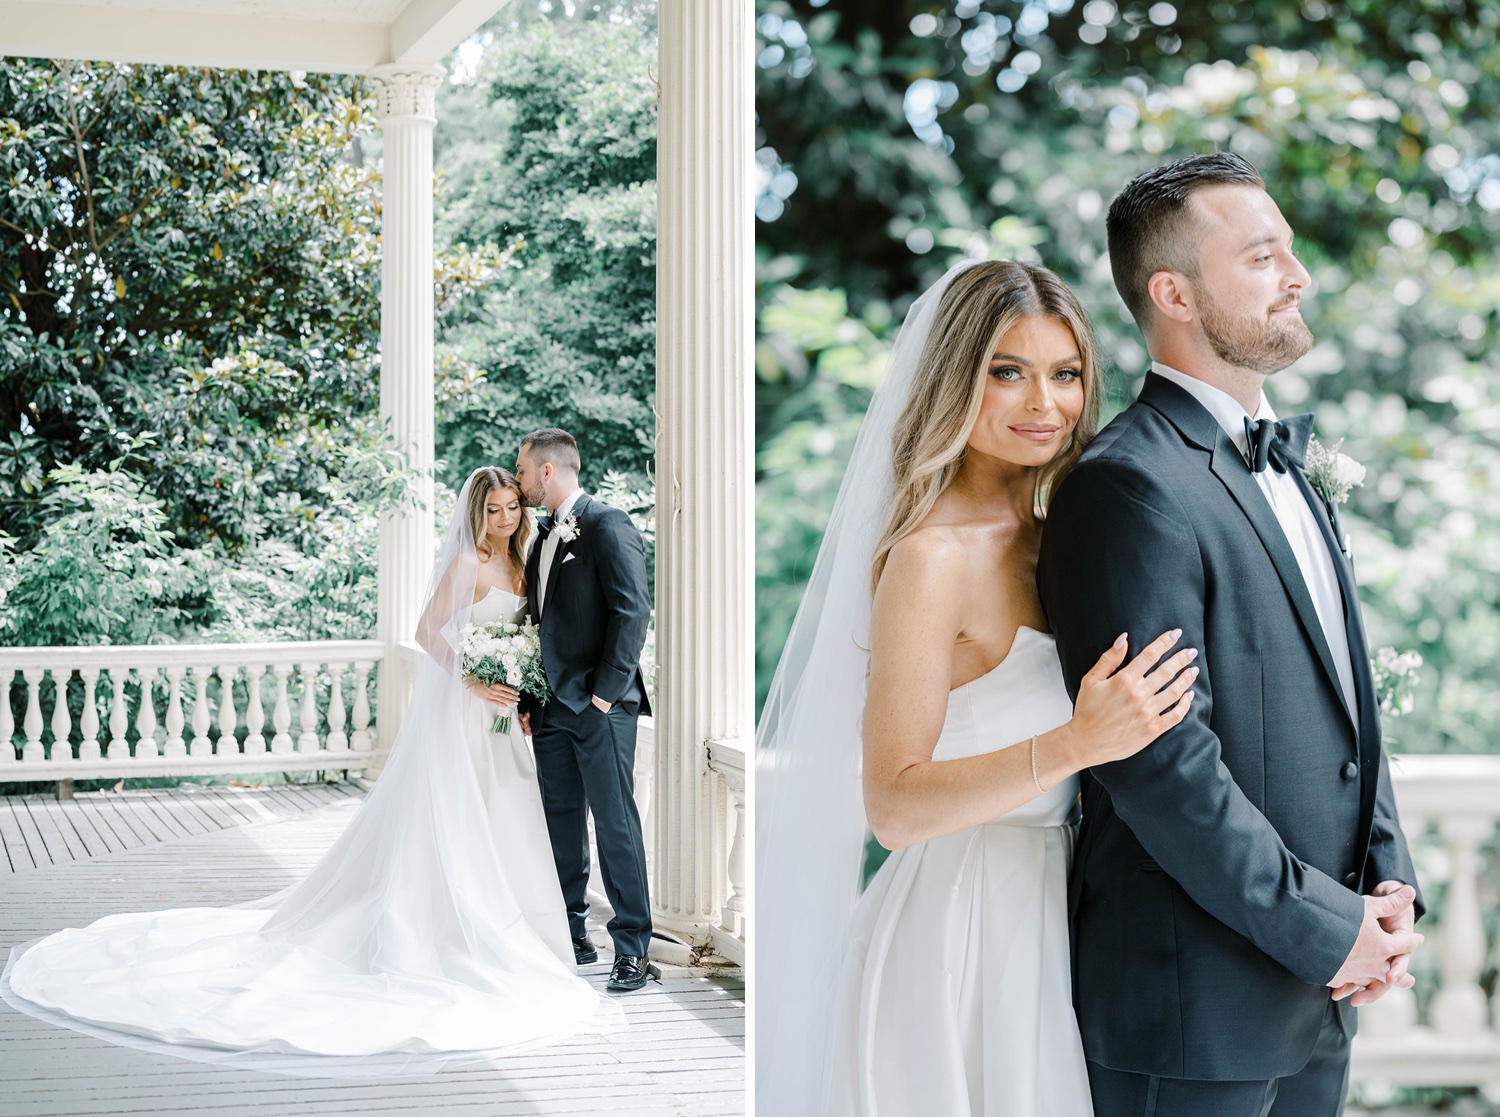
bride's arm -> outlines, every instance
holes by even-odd
[[[1157,666],[1177,637],[1167,632],[1121,669],[1126,647],[1122,641],[1103,655],[1080,691],[1075,717],[1067,723],[1036,738],[1034,778],[1029,737],[1016,746],[961,759],[935,761],[931,758],[946,717],[955,647],[963,626],[966,604],[963,548],[953,541],[925,537],[904,540],[892,549],[874,598],[871,625],[871,668],[863,721],[863,786],[866,811],[874,835],[885,848],[896,849],[984,823],[1029,802],[1060,781],[1090,765],[1133,754],[1186,715],[1195,671],[1181,673],[1195,653],[1186,649]]]

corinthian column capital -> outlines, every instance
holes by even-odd
[[[424,66],[404,64],[387,64],[376,67],[369,72],[376,85],[378,101],[377,116],[382,123],[395,118],[415,118],[435,125],[435,96],[446,71],[439,65]]]

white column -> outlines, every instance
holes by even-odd
[[[662,0],[658,13],[661,78],[658,143],[657,330],[657,652],[655,823],[652,888],[655,921],[661,929],[706,944],[728,897],[725,854],[729,823],[727,797],[707,762],[708,741],[752,740],[752,633],[753,237],[751,170],[753,151],[753,0]]]
[[[444,72],[441,66],[380,65],[370,73],[376,84],[383,143],[381,360],[380,414],[419,477],[405,506],[381,518],[378,557],[378,638],[386,645],[378,676],[377,723],[380,746],[385,750],[392,743],[407,708],[409,681],[396,645],[414,636],[423,594],[434,556],[433,515],[434,412],[433,349],[434,320],[433,179],[432,139],[435,122],[435,95]]]

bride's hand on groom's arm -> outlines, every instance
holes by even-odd
[[[1183,720],[1192,705],[1192,688],[1200,669],[1190,666],[1199,653],[1196,648],[1185,648],[1162,660],[1181,637],[1181,629],[1165,631],[1127,664],[1128,639],[1123,633],[1081,680],[1073,718],[1068,727],[1079,751],[1080,769],[1128,758]]]
[[[1415,889],[1399,881],[1384,881],[1375,887],[1373,894],[1364,897],[1364,917],[1355,943],[1343,965],[1329,982],[1335,1001],[1352,996],[1351,1003],[1357,1007],[1373,1003],[1392,987],[1410,988],[1415,981],[1408,971],[1411,953],[1424,942],[1424,936],[1414,931],[1414,909]]]

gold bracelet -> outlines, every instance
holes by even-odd
[[[1042,787],[1039,780],[1036,759],[1036,746],[1037,736],[1033,735],[1030,742],[1031,756],[1031,767],[1034,783],[1039,793],[1045,794],[1047,790]]]

